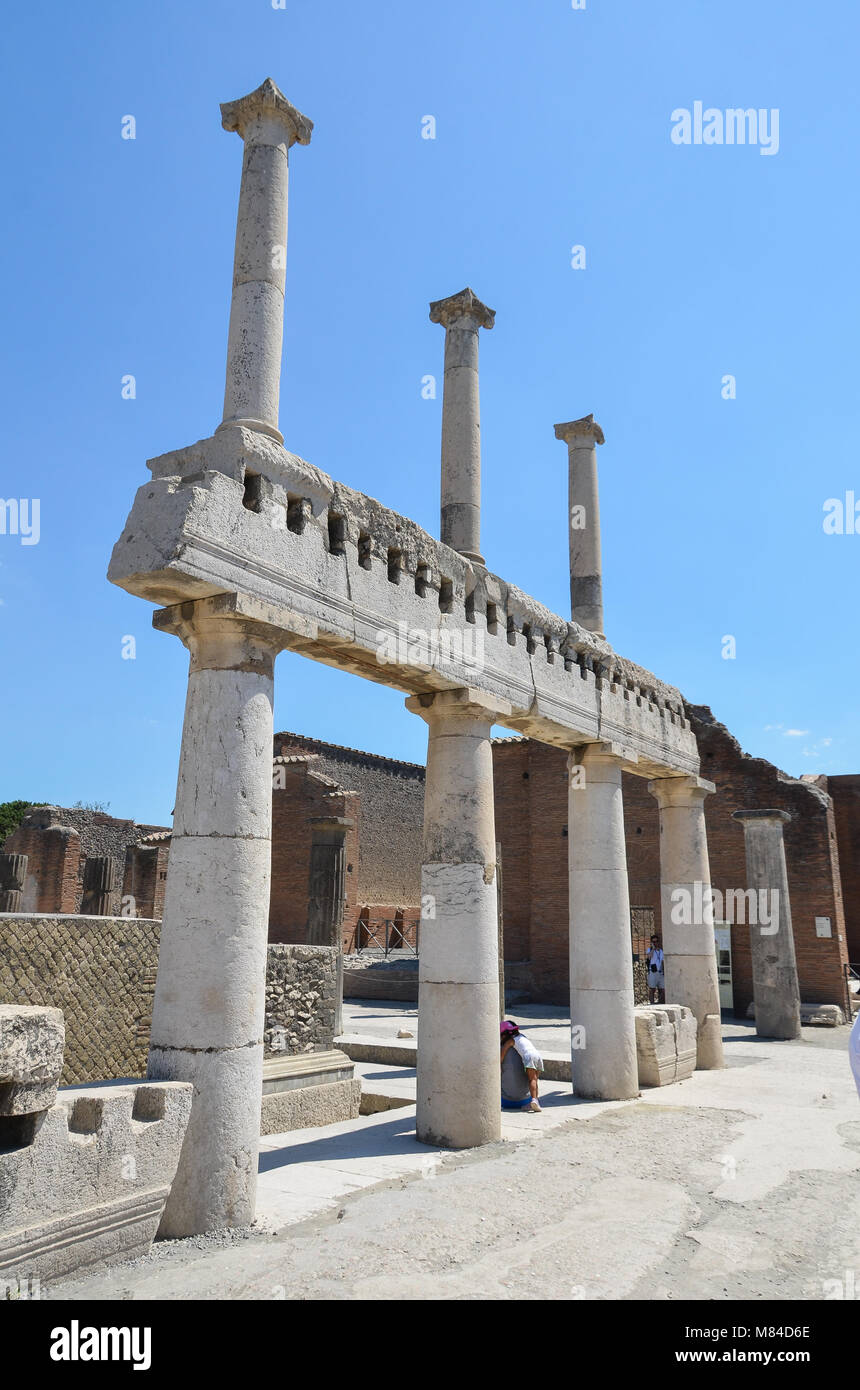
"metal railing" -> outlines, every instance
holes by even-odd
[[[405,954],[417,958],[419,950],[420,919],[360,919],[356,928],[356,955],[366,953],[381,954],[386,960],[393,954]]]

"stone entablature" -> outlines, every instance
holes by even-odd
[[[679,691],[617,654],[605,640],[550,611],[527,594],[432,537],[413,522],[331,478],[258,432],[236,428],[149,461],[154,480],[141,488],[111,561],[109,579],[131,592],[166,606],[227,592],[280,608],[274,620],[288,632],[287,647],[412,694],[470,685],[511,704],[510,727],[558,745],[600,740],[620,744],[630,765],[655,776],[698,771],[698,754]],[[410,632],[439,635],[436,649],[416,651]],[[378,659],[382,642],[403,632],[394,661]],[[474,650],[462,637],[470,631],[481,636],[480,661],[466,659]]]

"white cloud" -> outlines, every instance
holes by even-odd
[[[807,730],[791,729],[785,730],[783,737],[804,737],[808,735],[810,731]]]

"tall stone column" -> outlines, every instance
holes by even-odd
[[[254,1221],[261,1108],[266,959],[270,878],[274,658],[285,640],[268,604],[228,593],[156,611],[153,626],[179,636],[191,655],[173,831],[169,858],[148,1067],[150,1079],[191,1081],[195,1085],[192,1112],[177,1172],[160,1227],[162,1235],[181,1237]]]
[[[660,839],[662,938],[664,953],[666,1002],[689,1006],[697,1020],[697,1069],[715,1069],[724,1066],[717,966],[707,838],[704,809],[704,798],[715,790],[714,784],[697,776],[660,778],[648,784],[659,805]]]
[[[630,913],[623,810],[621,753],[612,744],[593,744],[572,752],[570,760],[568,831],[570,886],[570,970],[573,1086],[575,1095],[591,1099],[626,1099],[639,1095],[635,1026]]]
[[[86,859],[84,871],[83,890],[80,911],[81,915],[106,916],[111,915],[118,885],[118,875],[116,863],[109,857],[95,857]]]
[[[423,904],[419,961],[419,1039],[417,1069],[417,1137],[425,1143],[455,1148],[471,1147],[500,1139],[499,986],[493,771],[490,730],[497,717],[512,713],[510,706],[475,689],[465,688],[410,697],[405,704],[429,723],[421,892]]]
[[[605,637],[604,628],[599,500],[596,446],[604,443],[604,433],[591,414],[580,419],[555,425],[555,437],[567,443],[569,464],[569,507],[568,514],[570,557],[571,619],[601,638]]]
[[[750,922],[750,934],[756,1031],[761,1037],[783,1040],[801,1038],[800,1001],[783,835],[784,824],[792,819],[790,813],[777,809],[734,811],[733,818],[742,822],[744,830],[748,889],[756,893],[756,920]]]
[[[27,872],[29,856],[11,853],[0,853],[0,912],[20,912],[23,892]]]
[[[343,1027],[343,944],[342,933],[344,910],[346,874],[346,856],[345,841],[347,832],[354,824],[352,819],[344,817],[312,817],[310,821],[312,836],[309,877],[309,896],[307,938],[308,944],[331,946],[337,949],[337,996],[335,1016],[335,1036],[339,1036]]]
[[[493,328],[495,314],[468,289],[430,305],[430,320],[443,325],[446,329],[442,421],[441,486],[441,541],[478,564],[484,564],[480,549],[481,464],[478,353],[479,328]]]
[[[286,259],[289,148],[296,142],[308,145],[314,124],[291,104],[269,77],[258,89],[243,98],[221,105],[223,128],[238,133],[245,143],[237,222],[223,420],[218,429],[240,425],[266,434],[283,443],[278,421]]]

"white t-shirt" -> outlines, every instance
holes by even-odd
[[[517,1034],[514,1039],[514,1046],[526,1068],[531,1068],[543,1072],[543,1061],[537,1050],[529,1039],[521,1034]]]
[[[652,948],[648,954],[648,969],[649,973],[662,974],[664,970],[664,953],[662,948]]]

